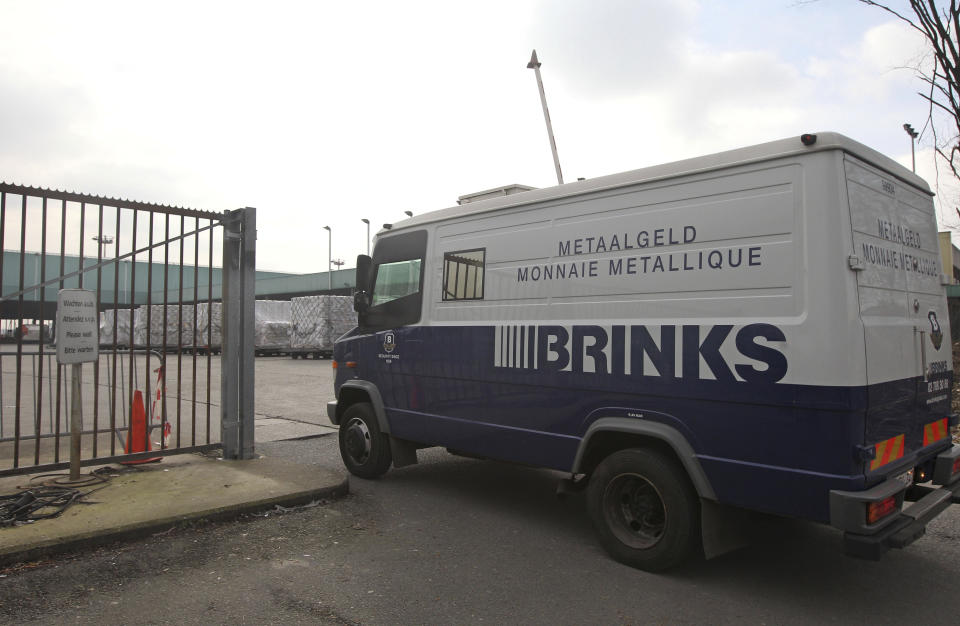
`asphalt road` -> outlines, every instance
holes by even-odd
[[[392,471],[376,482],[352,478],[350,497],[289,513],[176,530],[149,539],[0,573],[0,622],[129,624],[260,623],[309,624],[578,624],[595,623],[956,624],[960,619],[960,599],[953,585],[960,568],[960,507],[954,507],[928,527],[928,535],[906,550],[892,552],[879,562],[856,561],[840,554],[836,531],[795,520],[758,519],[751,546],[714,560],[696,562],[665,575],[653,575],[620,565],[609,558],[594,540],[581,495],[559,501],[553,494],[557,476],[551,472],[455,457],[437,450],[421,452],[421,465]],[[335,435],[314,439],[260,444],[260,453],[339,467]]]

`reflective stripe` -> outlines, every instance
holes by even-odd
[[[948,435],[948,422],[947,417],[925,425],[924,434],[923,445],[926,446],[946,438]]]
[[[903,457],[904,451],[905,436],[901,434],[897,436],[875,444],[875,455],[870,465],[871,471]]]

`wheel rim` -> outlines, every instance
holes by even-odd
[[[344,438],[346,451],[352,460],[359,465],[366,463],[370,456],[371,448],[371,439],[370,432],[365,423],[360,418],[352,418],[346,426],[345,439]]]
[[[656,545],[662,539],[666,525],[666,512],[662,497],[654,485],[641,475],[629,473],[617,476],[606,487],[603,497],[603,514],[608,527],[619,540],[632,548],[647,549]]]

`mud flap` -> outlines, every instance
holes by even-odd
[[[749,542],[748,531],[750,525],[749,514],[746,510],[720,504],[714,501],[701,498],[701,524],[702,544],[705,558],[710,559],[746,546]]]
[[[393,461],[393,467],[398,468],[413,465],[418,463],[416,451],[417,447],[411,442],[390,436],[390,444]]]

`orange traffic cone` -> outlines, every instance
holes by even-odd
[[[144,403],[141,391],[136,390],[133,397],[130,426],[124,452],[128,454],[150,451],[152,447],[148,438]],[[121,463],[129,465],[160,461],[161,457],[121,461]]]

